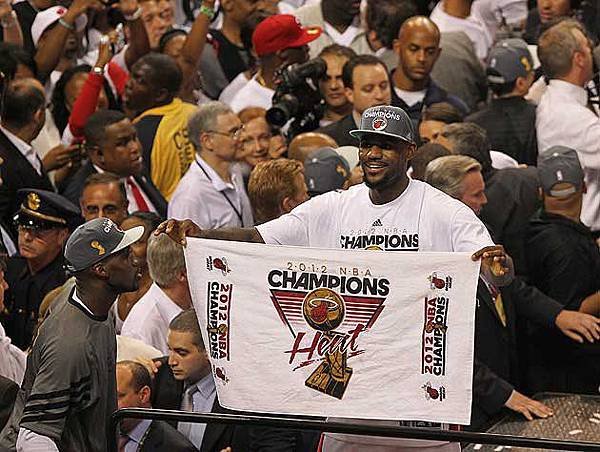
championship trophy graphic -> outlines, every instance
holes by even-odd
[[[322,331],[324,336],[328,338],[330,344],[340,343],[344,334],[333,331],[341,325],[345,315],[345,304],[343,299],[335,292],[327,288],[319,288],[308,293],[304,299],[302,306],[303,315],[309,326],[318,331]],[[341,399],[348,385],[353,370],[347,366],[347,351],[336,347],[325,353],[324,360],[310,376],[305,383],[308,387],[334,397]],[[340,341],[336,341],[336,335],[340,337]]]

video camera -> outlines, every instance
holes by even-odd
[[[318,80],[325,76],[327,69],[325,61],[320,58],[315,58],[304,63],[290,65],[280,70],[276,75],[277,88],[272,99],[272,107],[266,112],[266,120],[273,126],[280,128],[292,120],[287,134],[289,139],[300,133],[313,130],[319,127],[319,122],[325,110],[325,103],[318,90]]]

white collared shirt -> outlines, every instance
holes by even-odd
[[[123,182],[125,189],[128,202],[128,212],[135,212],[140,210],[134,195],[132,189],[128,183],[127,178],[122,178],[121,181]],[[142,188],[132,176],[131,180],[137,187],[151,212],[158,213],[155,207],[146,194]],[[95,170],[99,173],[104,173],[105,171],[101,168],[96,165],[92,164]]]
[[[492,44],[491,38],[487,33],[485,28],[478,18],[472,15],[465,19],[452,16],[446,13],[443,8],[443,1],[440,0],[430,15],[430,19],[437,25],[441,32],[464,32],[473,43],[477,56],[480,60],[484,61]]]
[[[164,355],[168,354],[167,336],[169,324],[173,318],[183,311],[176,303],[167,296],[163,290],[153,283],[148,291],[133,307],[125,320],[122,328],[121,335],[138,339],[148,345],[152,346],[161,351]]]
[[[212,412],[212,408],[216,397],[216,389],[212,374],[210,373],[194,384],[199,390],[192,395],[193,407],[193,412],[198,413],[208,413]],[[200,450],[204,433],[206,428],[206,424],[193,423],[189,427],[189,433],[186,438]],[[186,423],[179,423],[178,426],[179,431],[185,425],[189,425]]]
[[[253,218],[251,206],[243,184],[243,179],[237,165],[232,165],[230,169],[232,183],[226,183],[199,155],[179,183],[168,205],[168,217],[178,219],[190,219],[203,229],[214,229],[224,227],[248,227],[253,226]]]
[[[143,419],[129,432],[125,434],[129,437],[129,441],[126,444],[124,448],[124,452],[136,452],[142,445],[141,443],[151,425],[152,421],[153,420]]]
[[[35,170],[41,177],[42,173],[42,163],[39,157],[31,145],[30,145],[17,136],[12,133],[5,128],[0,125],[0,129],[12,143],[27,160]]]
[[[358,34],[362,31],[359,26],[359,17],[357,16],[352,24],[347,27],[343,33],[338,32],[337,29],[327,22],[324,22],[323,25],[324,32],[329,35],[332,40],[336,43],[343,46],[350,47],[350,46]]]
[[[583,204],[581,220],[594,231],[600,231],[600,118],[587,108],[587,93],[584,88],[561,80],[551,80],[536,110],[536,128],[539,153],[544,154],[551,146],[562,145],[576,150],[584,170],[587,192],[583,196]]]
[[[243,86],[231,100],[229,104],[232,110],[236,113],[238,113],[245,108],[250,107],[260,107],[266,109],[272,108],[272,99],[275,91],[260,84],[257,80],[256,76],[254,76]]]

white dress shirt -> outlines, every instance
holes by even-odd
[[[133,307],[125,320],[121,333],[122,335],[135,338],[161,351],[164,355],[168,354],[167,336],[169,324],[173,318],[179,314],[182,310],[176,303],[167,296],[163,290],[153,283],[148,291]]]
[[[260,84],[254,76],[242,87],[232,99],[229,104],[232,110],[236,113],[238,113],[245,108],[250,107],[260,107],[266,109],[272,108],[272,99],[275,91]]]
[[[12,143],[27,160],[35,170],[41,177],[42,173],[42,163],[39,157],[31,145],[27,143],[20,138],[9,131],[0,125],[0,129]]]
[[[536,127],[539,153],[543,155],[551,146],[562,145],[576,150],[584,170],[587,190],[583,197],[581,220],[594,231],[600,231],[600,118],[587,107],[587,93],[584,88],[561,80],[551,80],[537,108]]]
[[[225,182],[199,155],[179,183],[168,205],[168,218],[182,219],[190,219],[203,229],[214,229],[224,227],[248,227],[253,226],[253,220],[252,209],[243,184],[243,179],[237,164],[230,167],[231,183]]]
[[[477,56],[481,61],[485,60],[492,43],[491,37],[487,33],[485,28],[480,19],[472,15],[465,19],[452,16],[446,13],[443,9],[443,0],[436,5],[429,18],[436,24],[442,33],[447,32],[464,32],[473,43]]]
[[[20,386],[22,382],[25,371],[27,354],[11,343],[11,339],[6,334],[2,325],[0,323],[0,375],[9,379],[15,382]]]
[[[192,412],[199,413],[211,413],[216,395],[216,387],[211,373],[210,373],[194,384],[186,388],[186,391],[189,391],[191,386],[195,386],[197,390],[194,393],[192,397],[193,407]],[[206,424],[180,422],[177,429],[191,442],[200,450],[204,433],[206,428]],[[186,408],[182,406],[181,409]]]

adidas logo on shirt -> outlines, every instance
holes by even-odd
[[[378,219],[374,222],[373,222],[372,226],[374,227],[379,226],[383,226],[381,221],[382,220]]]

